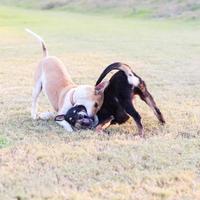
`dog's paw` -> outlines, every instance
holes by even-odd
[[[64,124],[62,125],[65,130],[70,133],[74,132],[73,131],[72,127],[69,125]]]
[[[145,134],[143,129],[139,129],[141,130],[138,130],[138,132],[137,136],[139,136],[141,138],[145,139]]]
[[[31,112],[31,117],[33,120],[37,120],[37,115],[32,113]]]
[[[69,129],[69,127],[65,128],[64,126],[65,130],[68,130],[66,131],[72,133],[73,131],[74,130],[70,127]]]
[[[95,130],[96,133],[101,134],[105,134],[106,133],[103,129],[101,125],[98,125]]]
[[[39,119],[45,120],[52,119],[54,116],[55,115],[51,112],[44,112],[39,114]]]
[[[73,133],[73,130],[70,124],[64,120],[60,121],[56,121],[56,123],[57,123],[65,129],[66,131],[71,133],[72,131]]]

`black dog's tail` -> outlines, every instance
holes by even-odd
[[[99,77],[96,83],[97,86],[103,79],[104,79],[107,74],[113,70],[118,70],[122,71],[126,74],[129,84],[131,84],[137,86],[140,82],[140,80],[138,76],[134,73],[133,72],[130,67],[126,64],[118,62],[114,63],[112,63],[112,64],[106,67]]]

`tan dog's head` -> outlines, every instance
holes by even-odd
[[[106,87],[107,87],[109,83],[108,81],[103,81],[105,82],[102,82],[96,86],[85,85],[81,85],[77,87],[74,93],[73,98],[75,105],[81,105],[85,106],[86,109],[89,117],[94,117],[101,107],[103,103],[104,95],[104,91]]]

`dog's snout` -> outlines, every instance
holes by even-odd
[[[85,114],[80,114],[78,117],[78,119],[81,119],[79,120],[83,119],[87,119],[89,117]]]
[[[85,117],[82,115],[78,115],[78,119],[83,119]]]
[[[88,116],[86,115],[84,115],[83,118],[88,118]]]
[[[92,115],[91,120],[94,121],[95,119],[94,115],[93,117]]]
[[[89,118],[84,118],[81,123],[83,124],[81,125],[88,127],[92,126],[93,121]]]

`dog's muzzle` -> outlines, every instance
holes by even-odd
[[[78,121],[80,122],[81,126],[87,127],[91,127],[93,123],[93,118],[89,117],[86,113],[81,113],[79,114],[78,115]]]

